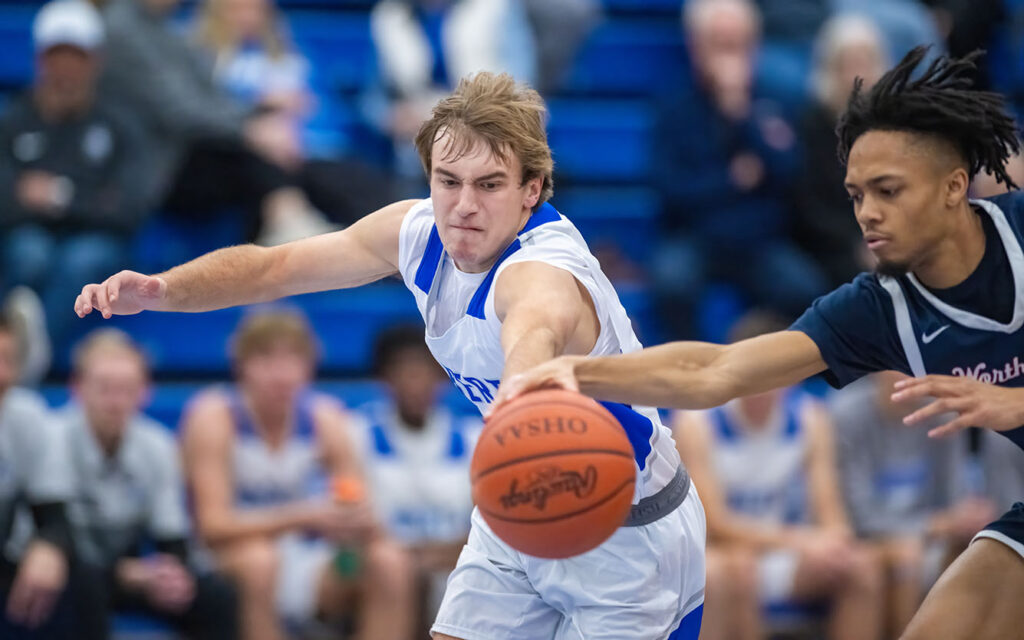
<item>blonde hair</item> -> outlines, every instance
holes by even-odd
[[[266,353],[279,344],[283,344],[312,361],[316,361],[318,354],[318,345],[312,329],[304,316],[298,312],[285,310],[275,310],[252,314],[243,319],[231,337],[229,350],[232,361],[238,365],[254,355]]]
[[[481,72],[461,79],[452,95],[441,100],[432,111],[432,117],[422,125],[415,139],[415,144],[428,179],[432,170],[431,152],[435,143],[445,132],[452,136],[445,158],[458,158],[470,151],[479,142],[485,143],[492,154],[502,162],[508,162],[510,153],[520,160],[522,171],[522,184],[538,177],[542,178],[541,192],[534,211],[553,196],[553,161],[545,130],[547,110],[543,100],[537,92],[528,86],[519,84],[507,73],[497,74]]]
[[[138,344],[125,332],[119,329],[111,328],[105,328],[93,331],[80,341],[75,347],[72,353],[72,372],[77,377],[81,377],[92,360],[100,355],[119,354],[127,354],[133,356],[137,361],[144,376],[149,377],[149,366],[147,357]]]
[[[225,8],[225,0],[204,0],[200,10],[195,36],[198,43],[213,52],[216,56],[236,50],[241,44],[238,38],[231,34],[224,18]],[[264,0],[267,16],[264,26],[259,36],[259,42],[271,58],[279,58],[286,53],[289,47],[281,26],[278,9],[272,0]]]
[[[760,33],[762,26],[762,18],[758,7],[750,0],[687,0],[683,5],[681,11],[681,18],[684,30],[690,34],[700,32],[704,27],[712,11],[727,7],[736,9],[744,13],[751,22],[756,33]]]

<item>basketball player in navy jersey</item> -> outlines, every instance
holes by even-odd
[[[967,198],[971,178],[983,169],[1011,188],[1017,187],[1003,168],[1006,160],[1020,149],[1017,128],[999,95],[970,89],[974,54],[963,59],[939,59],[917,78],[913,75],[927,50],[914,49],[866,94],[858,80],[837,130],[840,156],[848,164],[845,184],[868,246],[878,260],[877,269],[817,300],[790,329],[727,345],[680,341],[629,354],[595,358],[564,356],[506,381],[498,397],[499,403],[533,388],[561,386],[603,399],[655,406],[702,408],[791,384],[820,372],[837,388],[875,370],[898,370],[916,377],[897,386],[894,400],[931,397],[935,400],[905,418],[908,425],[948,411],[958,415],[929,433],[942,436],[973,425],[999,431],[1024,448],[1024,211],[1024,194],[1015,191],[983,201]],[[1020,636],[1024,621],[1024,502],[984,529],[939,580],[904,633],[904,639],[1003,639]]]

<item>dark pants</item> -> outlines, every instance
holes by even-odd
[[[292,187],[302,190],[311,204],[333,221],[347,225],[391,201],[389,184],[383,174],[359,163],[329,160],[308,160],[294,172],[289,172],[252,151],[239,139],[207,139],[193,144],[183,161],[163,203],[163,208],[174,215],[193,220],[200,220],[228,209],[240,210],[245,217],[246,233],[253,238],[260,227],[263,202],[267,195],[281,188]]]
[[[238,609],[237,596],[233,584],[218,575],[210,574],[195,576],[196,584],[195,597],[187,609],[179,613],[158,610],[141,594],[125,591],[111,579],[110,573],[96,566],[81,571],[88,576],[88,589],[78,594],[76,608],[79,616],[77,638],[84,640],[104,640],[110,636],[111,615],[115,613],[138,613],[157,619],[171,626],[188,637],[197,640],[232,640],[238,637]]]

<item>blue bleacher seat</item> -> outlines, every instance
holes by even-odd
[[[4,51],[0,58],[0,87],[8,91],[26,86],[31,82],[33,74],[34,52],[31,35],[31,25],[35,14],[42,3],[5,3],[0,4],[0,42],[3,42]]]
[[[368,14],[364,12],[348,12],[324,10],[291,10],[286,15],[297,48],[312,62],[312,81],[316,87],[324,91],[356,92],[371,83],[377,76],[376,55],[369,28]]]
[[[567,77],[560,88],[562,92],[593,95],[653,95],[676,88],[690,73],[678,19],[636,19],[614,18],[606,20],[595,29],[581,48]]]
[[[551,116],[549,127],[549,142],[553,150],[556,176],[581,181],[643,182],[649,172],[651,147],[652,107],[644,100],[610,100],[561,98],[549,101]]]
[[[660,212],[660,199],[653,190],[641,187],[586,187],[557,189],[552,202],[559,211],[572,220],[592,249],[603,244],[613,244],[637,264],[644,264],[649,258],[650,250],[656,239],[657,219]]]
[[[352,290],[328,292],[292,298],[284,303],[304,310],[322,342],[321,370],[330,373],[366,373],[373,341],[379,330],[399,321],[419,322],[419,316],[412,297],[401,284],[389,282]],[[227,355],[227,340],[247,309],[233,308],[198,314],[176,313],[153,313],[116,317],[102,325],[124,329],[147,350],[156,371],[165,376],[225,375],[229,370]],[[58,364],[66,368],[66,361]]]

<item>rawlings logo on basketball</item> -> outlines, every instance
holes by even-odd
[[[580,417],[572,417],[567,419],[557,417],[552,419],[544,418],[504,426],[493,434],[494,439],[499,445],[504,447],[506,443],[525,438],[543,435],[568,433],[577,434],[585,434],[588,429],[587,422]]]
[[[596,486],[597,470],[593,465],[588,465],[583,473],[575,471],[566,471],[554,466],[548,466],[533,472],[528,483],[520,490],[518,479],[512,479],[508,493],[500,497],[501,506],[507,510],[520,506],[532,504],[538,511],[543,511],[551,497],[572,492],[579,500],[591,494]]]

